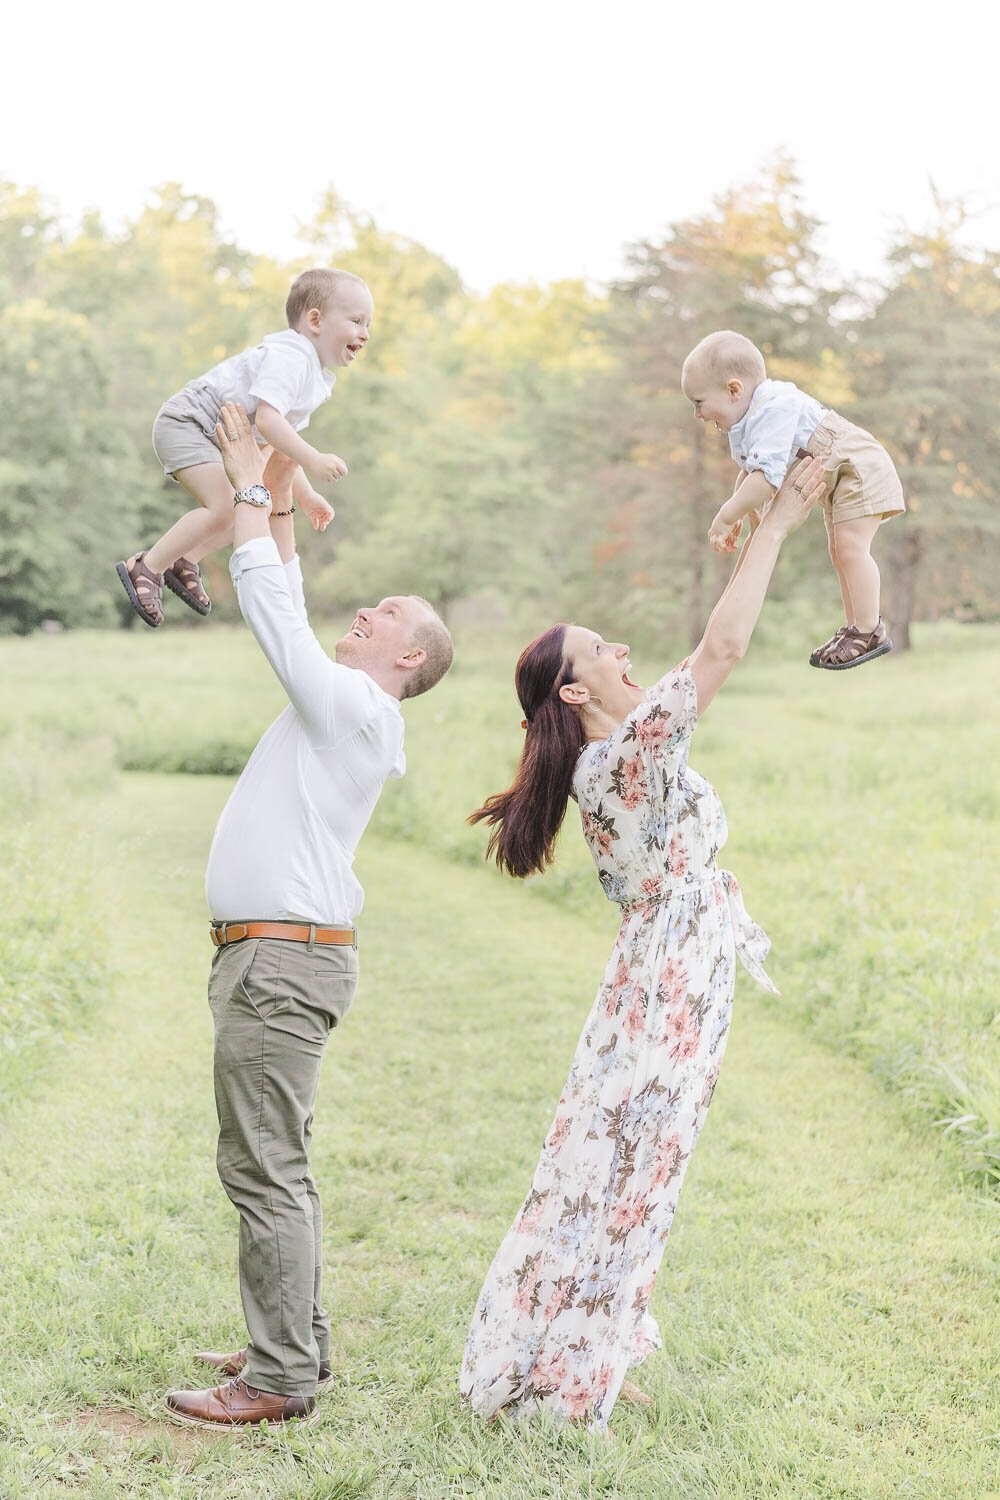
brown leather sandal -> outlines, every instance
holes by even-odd
[[[893,647],[881,618],[873,632],[866,633],[851,627],[845,628],[840,638],[816,663],[819,668],[830,670],[843,670],[855,667],[892,651]]]
[[[836,631],[834,635],[811,653],[809,659],[809,664],[813,666],[819,666],[823,657],[839,642],[843,634],[849,627],[845,624]]]
[[[162,589],[163,575],[154,573],[144,565],[144,553],[138,553],[131,562],[121,561],[116,564],[116,571],[135,610],[148,626],[155,628],[163,622],[162,599]]]
[[[163,573],[163,581],[172,592],[196,612],[205,617],[210,613],[212,605],[201,581],[200,570],[197,563],[192,562],[184,557],[180,557]]]

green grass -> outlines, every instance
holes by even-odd
[[[6,1500],[227,1495],[265,1500],[439,1500],[464,1495],[500,1500],[612,1496],[744,1500],[952,1500],[1000,1489],[1000,1286],[996,1274],[997,1201],[958,1186],[950,1143],[909,1123],[867,1070],[808,1036],[748,983],[740,987],[732,1039],[708,1125],[689,1175],[654,1299],[665,1343],[640,1377],[656,1401],[650,1412],[618,1408],[613,1446],[579,1431],[481,1426],[457,1407],[457,1372],[468,1319],[489,1260],[521,1198],[607,952],[613,912],[597,906],[602,921],[399,842],[370,838],[357,862],[369,896],[362,924],[362,989],[325,1059],[313,1157],[327,1209],[326,1256],[336,1378],[319,1423],[308,1432],[213,1438],[179,1433],[161,1418],[162,1392],[198,1379],[192,1349],[236,1344],[242,1329],[235,1272],[236,1220],[216,1180],[201,869],[227,781],[138,774],[90,800],[91,904],[113,927],[116,974],[93,1021],[3,1113],[0,1136],[5,1272],[0,1291],[6,1362],[0,1416],[0,1492]],[[133,1414],[127,1436],[114,1436],[110,1411]],[[119,828],[150,829],[122,849]],[[166,826],[190,830],[182,844],[160,836]]]
[[[579,1431],[484,1429],[457,1409],[456,1376],[468,1319],[489,1260],[524,1190],[615,929],[574,825],[550,877],[518,887],[488,871],[463,814],[511,775],[522,738],[510,677],[518,641],[460,637],[457,668],[435,694],[406,707],[409,776],[388,786],[357,864],[370,895],[362,926],[363,989],[325,1064],[314,1154],[328,1209],[327,1260],[337,1379],[319,1424],[307,1432],[211,1440],[181,1435],[160,1417],[163,1390],[199,1379],[189,1351],[241,1338],[233,1215],[215,1178],[202,876],[209,837],[230,782],[211,773],[238,767],[283,699],[244,629],[85,635],[0,642],[6,696],[0,708],[4,930],[0,942],[0,1165],[5,1276],[0,1288],[7,1365],[0,1404],[0,1497],[226,1495],[301,1500],[661,1496],[739,1500],[989,1496],[1000,1491],[998,1198],[988,1191],[1000,1159],[996,912],[989,855],[996,843],[999,632],[989,627],[928,627],[912,656],[832,678],[793,660],[772,616],[772,646],[751,654],[699,727],[691,759],[720,789],[732,823],[726,858],[773,939],[778,1001],[744,984],[722,1081],[681,1202],[655,1298],[666,1345],[642,1375],[657,1404],[647,1414],[619,1407],[611,1448]],[[668,659],[636,666],[648,682]]]
[[[776,1013],[796,1016],[837,1052],[860,1060],[920,1118],[952,1130],[961,1145],[960,1170],[992,1181],[1000,1174],[1000,970],[994,853],[998,838],[1000,710],[990,686],[1000,678],[1000,630],[990,626],[918,626],[914,653],[845,674],[809,670],[800,616],[769,609],[761,622],[761,639],[712,706],[695,738],[692,762],[717,785],[730,817],[731,835],[724,859],[738,873],[752,911],[774,939],[773,970],[783,994]],[[241,765],[282,697],[246,629],[210,626],[198,631],[101,633],[0,642],[0,666],[14,691],[0,708],[0,737],[19,715],[30,733],[69,746],[75,764],[142,770],[228,772]],[[473,868],[481,862],[482,832],[467,829],[463,815],[512,775],[522,737],[511,672],[520,641],[480,633],[459,638],[456,667],[434,694],[407,706],[408,778],[387,786],[371,831]],[[592,921],[602,902],[576,826],[567,829],[555,870],[527,887],[522,902],[559,905]],[[647,682],[671,660],[636,661]],[[163,829],[165,840],[185,836],[184,826]]]
[[[3,842],[0,879],[0,1076],[4,1092],[27,1082],[39,1061],[39,1047],[58,1048],[72,1045],[77,1030],[101,995],[108,955],[100,915],[93,912],[86,897],[93,859],[87,813],[89,800],[107,780],[109,767],[105,758],[97,775],[93,765],[76,761],[65,739],[14,730],[0,741],[0,836]]]

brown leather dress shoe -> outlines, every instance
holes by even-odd
[[[196,1361],[217,1369],[223,1374],[231,1377],[241,1375],[247,1363],[247,1349],[243,1348],[233,1353],[228,1354],[209,1351],[198,1352],[193,1356]],[[328,1361],[321,1361],[319,1366],[317,1394],[327,1388],[332,1382],[332,1369]]]
[[[170,1392],[166,1398],[166,1408],[174,1420],[190,1425],[213,1429],[259,1424],[265,1421],[278,1424],[297,1418],[311,1424],[320,1414],[314,1397],[303,1397],[263,1392],[248,1386],[238,1377],[224,1385],[207,1390]]]

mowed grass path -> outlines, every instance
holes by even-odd
[[[327,1209],[326,1255],[336,1377],[317,1425],[301,1432],[196,1437],[162,1420],[161,1396],[171,1385],[201,1383],[189,1354],[199,1346],[234,1346],[243,1336],[235,1268],[236,1220],[215,1178],[210,1023],[204,995],[209,952],[201,890],[208,840],[230,783],[221,779],[131,775],[92,807],[97,910],[113,929],[117,967],[92,1026],[0,1113],[4,1274],[0,1287],[5,1366],[0,1403],[0,1495],[6,1500],[67,1495],[429,1500],[462,1494],[513,1500],[611,1495],[699,1500],[985,1496],[1000,1489],[1000,1205],[958,1185],[949,1144],[909,1124],[861,1065],[833,1054],[741,981],[731,1043],[708,1124],[686,1184],[654,1299],[665,1343],[639,1376],[656,1401],[650,1412],[618,1407],[613,1445],[578,1430],[483,1428],[458,1409],[456,1381],[468,1319],[489,1260],[524,1191],[611,942],[614,915],[596,888],[589,918],[408,846],[369,841],[357,863],[369,897],[362,923],[362,988],[345,1024],[330,1040],[318,1109],[313,1158]]]

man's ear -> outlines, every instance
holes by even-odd
[[[404,670],[416,670],[427,660],[427,653],[425,648],[414,646],[396,660],[396,666]]]
[[[559,690],[560,700],[572,706],[582,706],[590,700],[590,692],[579,682],[562,685]]]

